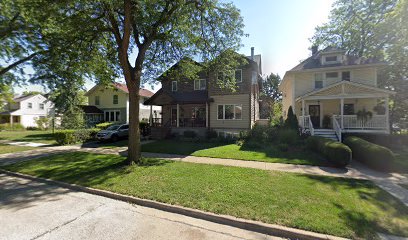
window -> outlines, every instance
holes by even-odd
[[[100,96],[95,96],[95,105],[99,105],[100,103]]]
[[[238,82],[242,82],[242,69],[239,69],[235,70],[235,81]]]
[[[344,104],[343,113],[345,115],[354,115],[354,104]]]
[[[129,129],[129,125],[124,125],[120,127],[119,130],[128,130]]]
[[[225,105],[218,105],[218,115],[217,119],[220,120],[238,120],[242,119],[242,105],[236,104],[227,104]]]
[[[40,103],[39,105],[39,109],[44,110],[44,104]]]
[[[118,95],[113,95],[113,104],[118,104]]]
[[[342,81],[350,81],[351,80],[351,76],[350,71],[344,71],[346,72],[342,72]]]
[[[337,62],[337,56],[326,56],[325,59],[326,62]]]
[[[326,79],[337,79],[338,77],[338,72],[327,72],[326,75]]]
[[[173,92],[177,91],[177,81],[172,81],[172,90]]]
[[[205,90],[206,88],[206,80],[204,79],[196,79],[198,80],[194,80],[194,90]]]
[[[116,122],[121,121],[120,116],[120,111],[118,110],[107,110],[109,111],[105,111],[105,121],[110,122]]]
[[[315,89],[323,88],[323,74],[321,73],[316,73],[315,76]]]
[[[33,104],[32,103],[28,103],[28,108],[31,109],[33,108]]]

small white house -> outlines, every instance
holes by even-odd
[[[7,111],[0,113],[0,123],[8,123],[12,124],[15,123],[19,123],[26,127],[37,127],[36,120],[40,118],[49,117],[54,114],[54,103],[42,95],[40,94],[31,95],[15,97],[12,102],[8,103],[5,108]]]

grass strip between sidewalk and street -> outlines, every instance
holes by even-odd
[[[25,151],[34,149],[34,147],[24,146],[17,146],[13,145],[3,144],[0,143],[0,154],[11,153]]]
[[[377,187],[371,181],[307,175],[242,168],[168,161],[157,159],[145,159],[142,165],[124,166],[124,157],[113,155],[104,155],[80,152],[55,155],[2,167],[7,170],[110,191],[142,198],[228,215],[338,236],[359,239],[376,239],[376,231],[408,237],[408,208],[386,192]]]

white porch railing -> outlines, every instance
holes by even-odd
[[[310,115],[305,115],[307,116],[299,116],[299,124],[302,129],[307,129],[309,130],[311,135],[313,136],[314,134],[314,129],[312,121],[310,119]]]
[[[333,114],[332,120],[333,126],[333,130],[334,128],[337,137],[340,143],[341,141],[342,143],[342,131],[340,126],[337,120],[336,119],[336,118]]]
[[[358,119],[357,115],[343,115],[343,129],[365,129],[369,130],[372,129],[374,130],[387,129],[387,122],[386,115],[374,115],[370,118],[369,116],[365,121],[361,119]],[[341,123],[341,119],[342,117],[338,115],[333,115],[334,119],[335,119],[340,123]]]

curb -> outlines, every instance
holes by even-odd
[[[225,215],[220,215],[195,209],[188,208],[180,206],[163,203],[151,200],[143,199],[126,195],[115,193],[108,191],[96,189],[49,179],[36,177],[29,175],[18,173],[0,169],[0,173],[3,173],[7,175],[44,183],[48,184],[55,185],[73,190],[92,194],[131,203],[142,206],[156,209],[199,219],[246,230],[274,236],[293,239],[306,240],[343,240],[347,238],[344,238],[302,230],[273,224],[269,224],[256,221],[243,219]]]

